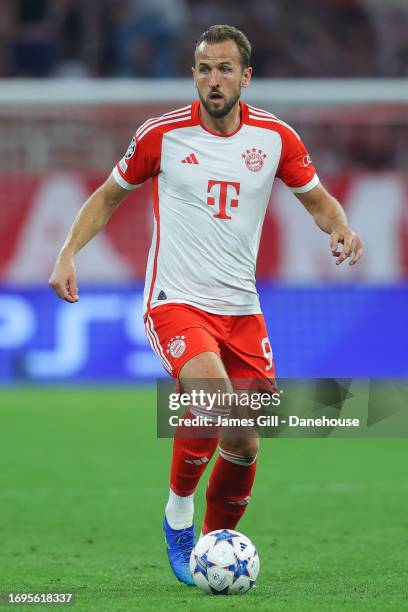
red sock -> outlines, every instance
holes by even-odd
[[[256,471],[256,460],[251,464],[238,464],[226,459],[225,456],[234,457],[229,453],[222,451],[215,464],[209,480],[206,494],[207,506],[202,529],[203,534],[218,529],[234,529],[244,513],[249,502]],[[240,460],[236,456],[233,460]]]
[[[179,427],[176,431],[173,443],[173,450],[170,479],[170,487],[178,496],[186,496],[190,495],[194,492],[203,473],[214,453],[218,444],[218,437],[210,437],[206,438],[194,437],[177,437],[181,434],[185,436],[186,426],[182,431]],[[183,417],[193,417],[188,409]]]

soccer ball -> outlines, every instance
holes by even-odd
[[[259,557],[255,547],[247,537],[236,531],[224,529],[220,529],[209,533],[200,538],[193,550],[190,559],[190,571],[196,585],[205,593],[217,595],[226,595],[243,594],[253,587],[257,578],[260,567]]]

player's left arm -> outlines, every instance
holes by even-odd
[[[320,182],[315,187],[304,193],[294,193],[303,205],[313,217],[319,228],[330,235],[330,246],[333,256],[336,257],[336,265],[340,264],[351,256],[349,265],[354,265],[359,261],[362,255],[362,245],[361,240],[357,234],[348,226],[347,218],[344,209],[340,204],[324,187]],[[343,245],[342,251],[338,249],[340,245]]]

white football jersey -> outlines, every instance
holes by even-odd
[[[261,313],[255,281],[256,262],[263,223],[275,175],[279,177],[295,192],[307,192],[320,182],[306,150],[295,130],[271,114],[241,102],[241,124],[234,133],[224,136],[210,131],[201,124],[198,102],[147,121],[137,130],[126,153],[113,170],[113,175],[118,184],[128,190],[136,188],[149,178],[153,178],[154,208],[154,233],[148,259],[144,298],[145,312],[166,303],[185,303],[215,314],[240,315]]]

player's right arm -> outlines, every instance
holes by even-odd
[[[74,258],[76,253],[100,231],[104,228],[114,211],[129,193],[129,191],[120,186],[111,175],[104,184],[99,187],[89,198],[81,208],[58,255],[51,275],[49,280],[49,284],[60,298],[72,303],[77,302],[79,298],[78,294]]]
[[[142,125],[133,137],[124,156],[114,168],[112,173],[106,182],[90,196],[79,212],[58,255],[49,283],[59,297],[71,303],[79,301],[78,295],[74,257],[77,252],[101,230],[102,230],[117,207],[130,192],[158,173],[160,168],[161,132],[155,129],[156,124],[162,125],[160,119],[148,121]]]

